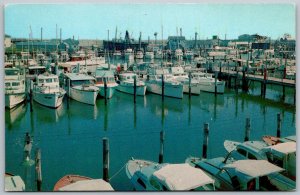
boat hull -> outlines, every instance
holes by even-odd
[[[215,91],[215,84],[212,82],[201,82],[199,83],[200,87],[201,92],[202,91],[214,93]],[[225,83],[223,82],[218,82],[217,85],[217,93],[223,94],[225,90]]]
[[[75,100],[80,102],[92,105],[95,105],[97,96],[99,92],[99,89],[96,87],[93,88],[93,90],[86,90],[78,87],[76,88],[72,87],[70,90],[70,97]]]
[[[65,92],[57,93],[45,93],[33,92],[33,100],[42,105],[45,106],[53,108],[55,108],[59,107],[62,103],[63,98],[65,94]]]
[[[26,96],[25,97],[25,93],[21,93],[17,94],[5,94],[5,107],[9,108],[10,109],[16,106],[24,101]]]
[[[131,86],[120,85],[122,84],[119,85],[115,88],[119,91],[130,94],[134,94],[134,88],[135,87]],[[137,86],[136,89],[136,95],[143,96],[145,96],[146,90],[146,86],[142,85],[144,86]]]
[[[164,95],[168,97],[177,98],[183,98],[183,86],[181,85],[165,85],[164,88]],[[157,94],[162,95],[162,86],[160,84],[154,83],[146,83],[147,89],[147,91]]]
[[[112,98],[112,97],[114,93],[115,89],[117,86],[107,86],[107,93],[106,91],[107,98]],[[96,86],[100,89],[99,94],[103,97],[105,97],[105,90],[104,85],[99,85],[101,86]]]
[[[200,85],[198,84],[192,84],[191,87],[191,94],[198,95],[200,95]],[[189,93],[189,85],[187,84],[183,84],[183,92],[185,93]]]

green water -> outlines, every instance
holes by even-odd
[[[133,96],[119,92],[115,93],[105,106],[104,99],[98,98],[96,106],[87,105],[71,100],[68,109],[66,99],[64,99],[63,105],[56,110],[44,107],[34,102],[32,114],[29,105],[24,104],[11,111],[5,109],[5,171],[21,176],[26,183],[27,191],[36,191],[34,166],[27,166],[23,164],[23,152],[25,132],[29,132],[33,137],[33,150],[30,158],[34,159],[36,149],[40,147],[42,154],[42,169],[43,179],[42,190],[51,191],[58,180],[66,174],[76,174],[96,178],[102,178],[102,137],[108,137],[110,145],[110,177],[117,173],[131,157],[158,161],[159,151],[159,135],[161,130],[165,130],[164,161],[172,163],[183,163],[188,156],[202,156],[203,122],[209,122],[209,135],[208,158],[222,156],[226,154],[223,144],[224,140],[229,139],[243,142],[244,137],[246,116],[251,118],[251,127],[250,140],[261,140],[262,135],[276,135],[276,113],[281,113],[283,117],[282,124],[282,136],[295,135],[295,115],[296,111],[293,105],[293,89],[287,89],[287,95],[284,103],[280,96],[281,88],[276,86],[268,86],[267,93],[268,101],[257,96],[260,91],[259,84],[253,84],[250,89],[249,94],[237,93],[233,90],[227,89],[225,95],[216,95],[209,93],[201,92],[200,96],[192,96],[190,100],[186,94],[183,99],[166,98],[163,106],[160,95],[148,94],[144,97],[137,97],[136,105],[133,104]],[[124,169],[110,180],[115,190],[133,190]]]

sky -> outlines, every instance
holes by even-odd
[[[59,37],[59,29],[62,28],[62,39],[75,37],[75,39],[108,39],[108,34],[110,39],[115,38],[116,26],[118,30],[117,37],[124,38],[126,29],[134,39],[138,39],[140,31],[142,34],[142,39],[154,39],[154,33],[158,32],[157,39],[167,38],[167,36],[174,36],[179,34],[179,29],[182,28],[182,34],[188,39],[194,39],[196,31],[201,39],[211,38],[214,35],[218,35],[221,39],[225,39],[225,33],[227,39],[234,39],[243,34],[253,34],[257,33],[263,35],[276,39],[283,36],[284,33],[289,33],[294,38],[296,34],[296,10],[294,4],[173,4],[162,3],[150,4],[87,4],[11,4],[6,6],[4,11],[5,33],[16,38],[28,38],[31,29],[33,38],[40,38],[41,26],[43,29],[43,38],[56,38],[56,24]]]

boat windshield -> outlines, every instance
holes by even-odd
[[[11,76],[12,75],[18,75],[19,71],[20,70],[5,70],[5,75]]]
[[[94,81],[90,80],[79,80],[77,81],[72,81],[71,86],[85,85],[94,84]]]

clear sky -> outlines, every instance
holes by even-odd
[[[137,40],[140,30],[142,33],[142,39],[146,40],[150,35],[150,39],[154,39],[154,32],[158,33],[157,39],[162,39],[162,25],[164,39],[171,35],[176,35],[177,29],[182,28],[183,34],[188,39],[193,38],[196,30],[198,33],[198,38],[210,38],[214,35],[218,35],[222,40],[227,33],[227,39],[237,38],[240,34],[253,34],[257,33],[262,35],[269,36],[273,39],[280,37],[285,33],[288,33],[295,37],[296,31],[295,17],[296,11],[294,4],[171,4],[163,3],[159,4],[21,4],[9,5],[5,7],[5,33],[14,37],[28,37],[31,25],[33,38],[40,38],[40,30],[43,26],[43,38],[56,38],[56,23],[58,28],[62,28],[62,39],[70,38],[74,35],[76,39],[107,39],[108,35],[108,28],[110,31],[110,39],[115,36],[116,25],[118,29],[118,35],[124,37],[126,29]]]

